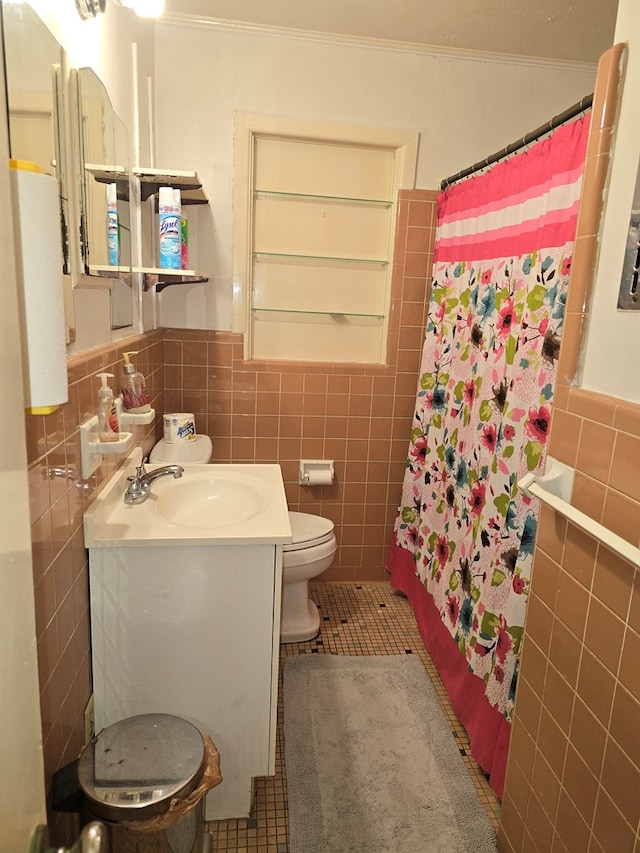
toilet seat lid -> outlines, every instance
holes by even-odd
[[[334,534],[334,525],[332,521],[321,516],[291,511],[289,517],[292,534],[292,542],[283,546],[283,551],[293,551],[311,547],[330,541]]]
[[[187,440],[176,443],[168,443],[165,439],[161,439],[152,449],[148,460],[154,464],[208,464],[211,460],[213,449],[211,438],[206,435],[196,435],[195,440]]]

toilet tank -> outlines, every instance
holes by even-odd
[[[195,439],[187,440],[175,443],[169,443],[162,439],[152,449],[149,458],[151,464],[207,464],[211,461],[213,448],[211,438],[205,435],[196,435]]]

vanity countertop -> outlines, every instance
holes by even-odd
[[[124,466],[115,473],[84,515],[85,547],[90,548],[110,548],[162,546],[169,547],[226,544],[266,544],[281,545],[292,541],[286,496],[280,466],[276,464],[227,464],[185,465],[182,477],[164,476],[152,482],[149,496],[142,504],[126,505],[123,498],[127,487],[127,477],[133,474],[142,456],[137,448],[129,456]],[[162,466],[149,465],[147,472]]]

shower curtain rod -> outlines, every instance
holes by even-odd
[[[555,116],[541,126],[525,135],[522,139],[512,143],[494,154],[441,181],[440,190],[444,190],[452,184],[484,168],[497,162],[540,138],[554,129],[569,121],[581,113],[586,111],[592,106],[593,94],[584,97],[578,102],[561,113]]]

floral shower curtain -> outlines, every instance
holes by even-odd
[[[544,468],[556,370],[576,226],[589,121],[583,117],[556,130],[550,137],[477,177],[451,187],[439,195],[432,291],[404,484],[388,564],[394,586],[408,593],[423,635],[461,719],[469,731],[474,755],[491,777],[492,786],[501,796],[537,521],[535,507],[516,490],[519,476]]]

